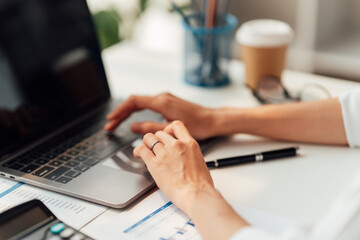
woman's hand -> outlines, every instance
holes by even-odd
[[[173,203],[186,212],[191,212],[192,210],[188,203],[200,192],[206,191],[206,192],[214,190],[213,182],[202,155],[199,145],[192,137],[185,127],[183,123],[179,121],[175,121],[165,128],[164,131],[159,131],[154,134],[150,133],[146,134],[143,139],[143,144],[134,149],[134,156],[144,160],[148,169],[158,186],[167,196]],[[183,201],[187,199],[190,201]],[[154,142],[155,144],[151,149]]]
[[[134,112],[145,109],[149,109],[159,113],[169,122],[165,123],[143,122],[135,123],[131,125],[131,130],[136,133],[140,134],[153,133],[164,129],[171,122],[175,120],[181,120],[189,130],[192,136],[198,140],[205,139],[216,135],[215,131],[214,122],[216,120],[214,114],[214,109],[207,108],[191,103],[167,93],[165,93],[155,96],[131,96],[121,104],[111,113],[107,117],[108,122],[105,126],[105,130],[112,131],[124,120]]]
[[[248,225],[231,207],[215,189],[213,182],[202,155],[198,144],[192,137],[181,121],[175,121],[165,128],[164,131],[159,131],[154,134],[150,133],[144,135],[143,144],[134,149],[134,156],[143,159],[148,169],[158,186],[173,203],[187,214],[192,219],[203,238],[204,239],[228,239],[238,230]]]

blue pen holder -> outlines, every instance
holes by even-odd
[[[203,18],[202,16],[192,16],[188,17],[188,24],[184,21],[183,25],[185,29],[185,47],[184,74],[185,82],[190,83],[188,84],[204,87],[217,87],[229,84],[228,68],[232,55],[232,49],[235,29],[238,23],[237,18],[229,14],[224,16],[220,19],[223,24],[222,25],[211,28],[198,27],[202,26]]]

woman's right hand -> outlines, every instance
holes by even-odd
[[[114,111],[107,116],[108,122],[105,126],[105,130],[112,131],[116,129],[118,125],[134,112],[145,109],[149,109],[159,113],[168,121],[166,123],[144,122],[138,122],[131,125],[131,130],[136,133],[140,134],[153,133],[162,130],[174,120],[181,120],[194,138],[198,140],[202,140],[216,135],[214,126],[215,116],[214,114],[215,110],[197,105],[179,98],[169,93],[165,93],[155,96],[131,96],[117,107]]]
[[[205,162],[198,144],[192,137],[181,121],[174,121],[162,131],[159,131],[154,134],[149,133],[144,136],[142,144],[134,149],[134,156],[143,159],[150,173],[158,186],[171,201],[191,218],[204,239],[229,239],[235,232],[244,227],[248,226],[248,223],[237,214],[221,195],[215,190],[213,181]]]
[[[159,131],[154,134],[148,132],[143,139],[143,144],[134,149],[134,156],[137,158],[142,158],[158,186],[173,203],[189,214],[195,206],[190,206],[193,200],[198,193],[209,192],[213,193],[216,192],[214,186],[210,173],[206,165],[199,146],[195,140],[190,134],[181,121],[174,121],[162,131]]]

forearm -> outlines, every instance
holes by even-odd
[[[216,110],[215,117],[216,121],[214,129],[218,129],[217,135],[228,135],[238,133],[244,133],[267,137],[281,140],[307,142],[312,143],[335,144],[347,144],[340,102],[336,98],[322,101],[298,103],[294,103],[275,105],[268,105],[255,108],[244,109],[228,108],[224,108]]]
[[[193,196],[192,201],[188,201],[190,205],[186,211],[191,218],[199,232],[205,240],[209,240],[228,239],[239,230],[244,227],[248,226],[248,223],[240,217],[224,199],[215,189],[208,191],[203,191]]]

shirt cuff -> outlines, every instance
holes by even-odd
[[[341,104],[343,118],[346,135],[348,143],[350,147],[360,147],[360,110],[359,112],[360,106],[360,89],[356,89],[358,90],[353,91],[343,94],[339,97],[339,100]]]
[[[278,239],[271,235],[259,229],[252,227],[245,227],[234,234],[229,240],[271,240],[278,240]]]

